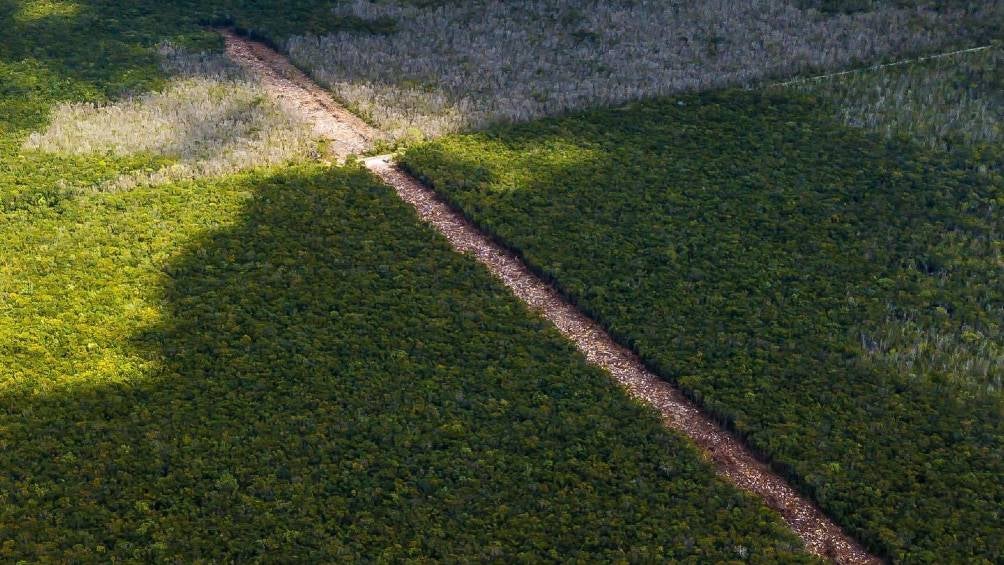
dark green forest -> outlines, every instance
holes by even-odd
[[[538,561],[560,556],[617,560],[731,559],[739,547],[755,561],[806,560],[797,540],[763,505],[719,481],[690,445],[664,430],[656,417],[627,399],[605,375],[587,364],[555,330],[528,312],[475,262],[455,254],[385,187],[360,168],[321,170],[315,167],[80,200],[27,218],[4,216],[5,275],[32,273],[31,283],[2,286],[3,378],[0,393],[0,555],[9,560],[327,560],[402,559]],[[10,328],[10,321],[29,317],[37,322],[26,328]]]
[[[825,511],[879,553],[901,561],[994,561],[1004,550],[1004,536],[998,527],[1004,494],[1004,407],[999,374],[980,372],[999,341],[1004,293],[1000,233],[1004,186],[1000,175],[980,172],[902,138],[887,140],[837,123],[821,100],[790,93],[724,92],[645,103],[442,139],[407,151],[406,166],[445,195],[470,218],[514,250],[655,369],[717,415],[818,502]],[[936,348],[947,342],[968,345],[951,353],[964,356],[956,369],[893,363],[886,344],[907,324],[939,339],[891,346]]]
[[[401,201],[357,165],[330,168],[317,164],[116,192],[89,189],[124,172],[157,168],[157,156],[68,155],[21,151],[24,136],[45,125],[50,107],[61,101],[103,102],[164,84],[154,46],[166,39],[196,47],[219,48],[219,40],[198,25],[223,13],[249,28],[284,34],[322,3],[232,4],[220,12],[204,3],[0,2],[0,6],[0,385],[0,560],[46,562],[468,560],[534,562],[566,558],[590,560],[812,561],[774,512],[718,479],[690,443],[664,429],[654,414],[630,400],[542,320],[531,314],[472,260],[457,255]],[[317,26],[355,25],[318,16]]]

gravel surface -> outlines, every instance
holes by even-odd
[[[588,361],[604,369],[633,397],[657,410],[668,428],[681,432],[693,440],[706,455],[719,475],[740,488],[757,496],[778,513],[804,543],[809,552],[840,564],[882,563],[845,533],[812,503],[756,457],[739,439],[721,427],[674,386],[649,371],[635,354],[616,343],[602,328],[567,301],[551,286],[530,271],[516,255],[496,243],[450,206],[433,190],[419,182],[395,165],[389,155],[365,159],[366,167],[396,190],[400,198],[413,206],[421,219],[442,233],[457,251],[472,256],[484,265],[533,310],[549,320],[582,351]],[[276,96],[302,105],[309,116],[316,117],[317,131],[330,139],[340,157],[361,151],[380,136],[374,129],[339,106],[328,95],[284,58],[267,47],[224,30],[228,54],[245,67],[260,75],[263,85]]]
[[[374,141],[382,137],[379,132],[335,102],[330,93],[320,87],[284,57],[263,44],[249,40],[227,29],[217,29],[224,36],[227,56],[260,80],[262,86],[276,98],[279,103],[296,110],[314,126],[315,133],[321,138],[331,141],[330,150],[335,157],[341,160],[349,155],[361,153],[369,149]]]

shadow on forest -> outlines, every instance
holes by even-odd
[[[823,509],[871,547],[888,555],[925,554],[954,536],[981,531],[955,544],[961,553],[991,554],[1002,542],[989,525],[1004,492],[992,477],[1002,472],[1002,396],[991,375],[948,371],[936,365],[906,371],[880,355],[920,347],[927,352],[974,327],[1000,342],[998,265],[992,244],[996,223],[986,203],[1000,194],[1000,186],[947,158],[902,141],[888,142],[836,123],[812,98],[744,92],[721,92],[634,105],[632,111],[602,110],[431,142],[406,152],[407,166],[433,184],[483,227],[511,247],[659,373],[674,380],[821,503]],[[512,164],[556,139],[599,156],[570,167],[542,168],[512,191],[503,180]],[[956,340],[974,369],[993,350]],[[940,337],[935,344],[900,329],[906,319]]]
[[[422,500],[439,489],[437,460],[461,458],[462,432],[471,425],[469,405],[484,389],[470,380],[499,366],[513,339],[485,331],[485,342],[458,343],[459,327],[479,327],[485,301],[474,266],[444,258],[443,244],[433,245],[401,206],[385,209],[389,194],[362,170],[333,174],[287,172],[246,186],[253,196],[235,224],[190,243],[184,253],[165,269],[165,323],[133,338],[142,356],[159,360],[160,372],[138,383],[73,387],[68,393],[10,400],[1,468],[12,473],[2,489],[22,525],[7,534],[84,557],[101,544],[113,553],[146,559],[169,555],[240,560],[269,555],[269,559],[352,559],[360,556],[340,545],[359,547],[413,543],[429,552],[437,536],[421,530],[430,513],[465,513],[461,500],[423,508]],[[523,439],[511,429],[489,440],[499,450]],[[493,496],[456,485],[461,496]],[[477,471],[457,464],[454,479]]]
[[[399,531],[381,531],[388,516],[407,514],[419,529],[423,511],[419,500],[438,488],[425,477],[440,456],[459,457],[459,432],[467,422],[451,413],[466,392],[456,368],[434,369],[474,353],[470,377],[501,361],[506,341],[496,350],[487,343],[455,349],[452,331],[429,329],[476,324],[481,314],[470,283],[458,290],[453,272],[473,269],[433,253],[429,259],[427,238],[397,241],[395,224],[414,224],[401,209],[383,210],[388,192],[360,170],[343,174],[285,173],[247,184],[252,198],[235,224],[194,241],[166,270],[165,323],[133,338],[142,357],[158,359],[160,370],[145,380],[111,385],[77,386],[64,393],[10,400],[1,468],[12,473],[2,489],[22,525],[6,534],[69,552],[50,555],[87,557],[100,544],[115,554],[147,559],[172,555],[240,560],[264,556],[303,560],[359,557],[338,545],[408,542],[423,544],[423,532],[408,529],[409,517],[402,517]],[[496,437],[496,448],[520,437]],[[449,424],[459,431],[435,432]]]
[[[204,234],[164,269],[163,322],[131,338],[138,356],[153,361],[146,376],[118,384],[90,383],[40,395],[4,398],[0,486],[12,545],[0,546],[0,556],[93,559],[111,555],[146,560],[161,558],[250,560],[351,561],[367,556],[488,559],[543,554],[549,547],[569,555],[615,555],[624,546],[644,549],[643,540],[660,539],[650,551],[733,552],[733,544],[790,556],[789,534],[759,505],[718,482],[694,454],[662,429],[656,418],[622,396],[543,321],[531,316],[473,261],[457,256],[364,169],[306,169],[229,181],[240,186],[205,187],[221,193],[245,192],[248,198],[234,224]],[[695,523],[713,533],[696,540],[689,530]]]

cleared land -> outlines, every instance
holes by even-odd
[[[396,139],[407,141],[503,122],[520,121],[648,97],[757,83],[769,78],[855,65],[990,38],[1004,21],[1004,1],[890,1],[856,2],[853,9],[832,9],[845,3],[779,0],[676,2],[653,0],[631,1],[571,0],[376,2],[360,0],[339,5],[335,13],[365,21],[394,20],[393,34],[360,34],[350,30],[324,34],[297,34],[281,44],[290,57],[354,110],[369,118]]]
[[[321,33],[349,27],[363,33],[377,32],[378,23],[336,17],[325,0],[295,0],[283,3],[281,12],[271,0],[208,2],[190,0],[121,2],[110,0],[0,0],[0,95],[4,104],[0,119],[0,209],[11,211],[43,204],[54,205],[81,192],[125,188],[199,176],[226,174],[257,165],[311,159],[319,150],[297,125],[298,119],[261,97],[261,89],[223,60],[221,37],[200,25],[217,19],[279,37],[291,28]]]
[[[312,131],[310,117],[291,101],[268,96],[263,87],[220,54],[192,54],[165,43],[159,49],[162,68],[170,78],[162,90],[103,104],[90,102],[63,102],[53,109],[48,127],[27,137],[23,147],[26,152],[38,152],[61,156],[111,155],[126,158],[146,155],[158,160],[157,167],[125,173],[91,188],[101,191],[124,190],[140,185],[155,185],[175,181],[224,175],[260,167],[301,162],[320,156],[319,137]]]
[[[872,549],[897,560],[992,560],[1004,550],[1004,537],[997,526],[1004,497],[1004,402],[994,374],[949,370],[936,364],[901,366],[881,359],[873,328],[905,319],[945,334],[1000,342],[999,306],[1004,300],[999,244],[1001,180],[908,142],[888,142],[837,123],[828,107],[799,95],[726,92],[645,103],[446,138],[408,150],[405,166],[429,182],[476,223],[509,246],[663,376],[675,382],[734,429],[821,504],[824,510]],[[959,350],[978,366],[984,356],[981,347]]]
[[[380,133],[333,101],[330,95],[311,81],[298,69],[273,50],[258,42],[244,40],[232,30],[223,28],[216,30],[225,37],[227,56],[254,75],[271,98],[295,109],[296,113],[311,124],[316,135],[330,143],[330,153],[341,159],[367,151],[382,137]]]

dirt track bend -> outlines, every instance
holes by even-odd
[[[740,488],[757,496],[774,509],[803,541],[809,552],[841,564],[882,563],[846,534],[812,503],[756,458],[742,442],[720,426],[671,384],[650,372],[635,354],[617,344],[598,324],[576,309],[551,286],[531,272],[516,255],[497,244],[427,187],[396,166],[388,156],[365,159],[365,165],[415,208],[420,218],[441,232],[458,252],[471,255],[484,265],[521,300],[549,320],[582,351],[589,362],[606,370],[632,396],[657,410],[666,426],[691,438],[708,457],[718,474]],[[266,46],[222,29],[229,54],[237,62],[259,76],[265,88],[276,96],[300,105],[307,116],[314,119],[318,133],[330,138],[339,156],[361,151],[380,135],[377,131],[342,108],[324,91],[283,57]]]

